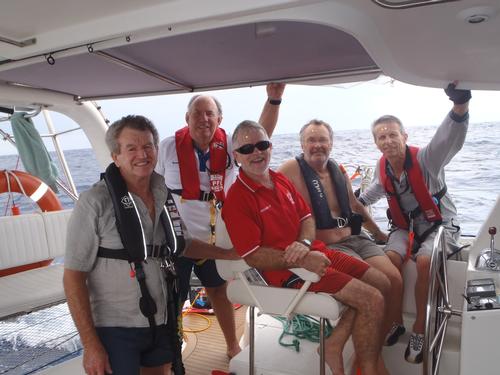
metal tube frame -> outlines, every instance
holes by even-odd
[[[54,146],[60,162],[67,181],[71,190],[74,196],[79,196],[71,174],[64,154],[60,146],[58,138],[58,134],[56,134],[54,125],[53,124],[51,116],[47,110],[43,109],[42,112],[48,129],[51,134],[51,138],[53,142]]]
[[[453,309],[450,301],[447,272],[447,246],[445,238],[444,226],[440,226],[434,241],[431,257],[429,274],[430,278],[430,285],[428,293],[428,298],[426,310],[425,331],[423,354],[423,375],[437,375],[439,372],[439,368],[444,342],[449,321],[452,316],[461,316],[461,312]]]
[[[326,374],[325,369],[325,337],[326,319],[324,318],[320,318],[320,375],[324,375]]]
[[[56,181],[57,186],[61,188],[72,200],[76,202],[78,199],[78,195],[74,193],[64,184],[62,182],[58,177]],[[15,141],[12,136],[1,129],[0,130],[0,135],[4,136],[3,137],[3,140],[7,141],[17,148]],[[50,137],[52,135],[46,135],[46,137]],[[70,131],[76,130],[78,129],[73,129]]]
[[[255,373],[255,306],[250,306],[249,309],[249,327],[250,325],[249,332],[249,368],[249,375],[254,375]]]

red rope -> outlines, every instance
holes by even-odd
[[[6,216],[8,211],[11,197],[12,197],[12,203],[15,207],[15,204],[14,199],[11,192],[9,192],[9,196],[6,204],[5,209],[3,216]],[[20,159],[20,157],[19,154],[17,158],[15,170],[17,170],[19,165]],[[6,177],[9,178],[9,176]]]

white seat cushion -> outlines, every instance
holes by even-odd
[[[63,256],[65,251],[65,245],[67,224],[72,210],[61,211],[5,217],[0,217],[0,236],[2,243],[2,251],[0,251],[0,268],[4,269]],[[22,272],[0,278],[0,318],[11,315],[31,311],[40,307],[58,302],[65,299],[62,281],[63,265],[58,264]]]
[[[0,269],[4,269],[40,261],[46,260],[51,258],[49,252],[42,214],[29,214],[25,215],[0,217]]]
[[[39,268],[0,278],[0,319],[9,315],[25,312],[29,312],[40,307],[60,301],[64,300],[65,298],[62,282],[63,270],[63,265],[53,265]]]
[[[68,222],[72,212],[72,210],[65,210],[63,211],[58,211],[43,213],[43,221],[44,221],[50,257],[53,258],[64,256],[66,243],[66,235]]]

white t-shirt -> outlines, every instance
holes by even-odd
[[[183,200],[178,194],[173,194],[174,199],[180,214],[191,236],[204,242],[208,242],[210,238],[210,202],[205,202],[197,200]],[[158,162],[155,171],[164,176],[167,187],[172,190],[178,189],[182,189],[178,159],[176,149],[175,136],[171,136],[163,140],[160,144],[159,149]],[[227,140],[229,165],[226,170],[224,188],[225,193],[236,179],[239,169],[235,166],[232,155],[233,150],[232,145],[231,135],[227,133]],[[208,171],[199,171],[200,185],[200,190],[210,192],[209,176]],[[199,165],[199,159],[196,150],[194,150],[197,165]]]

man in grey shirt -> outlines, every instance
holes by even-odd
[[[107,131],[106,140],[116,167],[136,208],[148,254],[147,261],[141,262],[144,272],[147,289],[157,309],[151,320],[142,313],[139,300],[145,294],[140,290],[137,263],[134,269],[126,258],[116,258],[112,253],[123,253],[124,245],[117,227],[115,211],[110,192],[104,180],[99,182],[81,195],[74,209],[68,225],[64,278],[64,285],[69,308],[80,335],[83,348],[83,365],[87,374],[100,375],[107,373],[134,375],[138,374],[163,375],[170,373],[170,363],[175,359],[170,334],[167,329],[167,284],[161,266],[163,259],[158,249],[167,244],[166,231],[160,221],[160,215],[166,208],[168,192],[163,177],[153,171],[157,161],[159,137],[156,129],[149,120],[141,116],[127,116],[115,122]],[[194,239],[190,240],[184,231],[185,245],[184,254],[189,257],[194,247],[211,252],[224,259],[239,259],[234,251],[227,251]],[[104,247],[108,254],[104,257],[101,251]]]
[[[433,243],[439,224],[445,225],[446,239],[451,248],[457,247],[456,242],[461,234],[456,217],[456,209],[446,188],[444,168],[463,146],[468,126],[468,104],[471,97],[470,91],[456,89],[456,82],[449,85],[445,91],[454,104],[452,109],[427,145],[420,149],[406,145],[407,135],[400,120],[393,116],[384,116],[373,122],[372,129],[375,143],[383,155],[377,165],[373,182],[361,195],[359,199],[365,205],[371,205],[384,196],[388,199],[390,216],[393,227],[384,250],[396,267],[401,271],[403,264],[410,257],[417,263],[417,279],[415,287],[416,309],[416,318],[405,354],[406,361],[419,364],[422,360],[423,336],[426,314],[425,310],[428,292],[430,259]],[[394,325],[386,340],[386,345],[395,344],[397,340],[405,331],[402,321],[402,294],[395,308],[400,318],[398,324]]]

